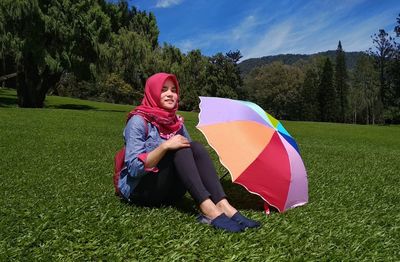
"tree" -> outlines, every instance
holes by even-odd
[[[127,29],[132,32],[135,32],[142,36],[150,42],[152,49],[156,49],[158,46],[158,40],[159,30],[157,24],[156,18],[153,13],[149,12],[147,15],[146,11],[140,11],[134,5],[129,9],[128,1],[124,0],[120,0],[116,3],[108,2],[103,0],[99,0],[102,7],[105,13],[109,16],[111,23],[112,32],[116,33],[123,28]]]
[[[13,39],[11,32],[6,32],[6,27],[4,16],[1,7],[0,10],[0,76],[3,76],[15,73],[16,71],[16,66],[14,61],[15,53],[11,39]],[[8,87],[15,87],[15,79],[14,77],[10,80],[6,80],[2,81],[2,86],[5,87],[7,82]]]
[[[352,108],[353,122],[357,123],[358,118],[363,121],[367,124],[374,123],[381,113],[381,106],[379,98],[379,86],[378,73],[375,69],[371,57],[367,56],[361,56],[357,62],[355,70],[353,75],[353,82],[349,96],[349,100],[351,101]],[[356,116],[361,115],[358,117]]]
[[[317,121],[320,114],[319,110],[318,97],[318,89],[320,80],[319,79],[319,75],[317,69],[312,67],[306,71],[304,81],[300,92],[301,98],[301,119],[308,121]]]
[[[203,56],[200,50],[192,50],[184,57],[184,61],[182,67],[182,74],[180,78],[180,85],[181,89],[180,96],[180,109],[187,110],[198,110],[199,99],[198,97],[202,95],[205,96],[207,95],[206,90],[204,87],[207,80],[206,69],[207,71],[208,61],[207,57]]]
[[[134,95],[134,91],[131,86],[121,79],[118,75],[114,74],[110,74],[105,80],[105,81],[101,83],[101,88],[102,92],[101,95],[104,100],[108,102],[115,103],[125,103],[129,104],[133,102]]]
[[[242,56],[240,51],[238,50],[234,51],[228,51],[230,52],[226,53],[226,57],[230,59],[231,59],[231,61],[235,64],[239,63],[237,62],[244,56]]]
[[[336,98],[336,92],[334,88],[333,79],[333,67],[331,62],[329,58],[327,58],[324,65],[319,86],[318,98],[320,110],[320,121],[325,121],[332,122],[336,121],[337,117]]]
[[[226,53],[227,60],[228,59],[230,59],[232,64],[233,65],[237,82],[236,84],[235,82],[236,88],[236,92],[239,99],[245,99],[245,91],[243,87],[243,80],[241,76],[241,72],[239,67],[238,64],[239,60],[243,57],[239,49],[235,51],[230,51]]]
[[[160,69],[157,71],[169,72],[175,74],[179,79],[182,74],[182,66],[184,59],[184,57],[180,49],[174,46],[164,43],[163,47],[158,49],[159,55]]]
[[[136,32],[141,35],[145,37],[151,44],[152,49],[154,49],[158,47],[158,40],[159,30],[158,28],[156,19],[153,13],[150,12],[148,15],[145,11],[137,11],[132,20],[130,23],[129,29]]]
[[[237,89],[240,85],[241,81],[240,75],[235,63],[229,57],[225,56],[221,53],[217,53],[217,54],[208,58],[209,62],[206,69],[207,73],[206,91],[207,95],[211,96],[232,98],[237,99]]]
[[[49,1],[41,0],[23,0],[17,1],[5,0],[0,2],[0,12],[4,26],[4,34],[13,36],[6,40],[11,47],[17,67],[17,91],[19,107],[42,107],[47,91],[58,82],[63,72],[71,70],[81,77],[89,79],[92,66],[96,59],[99,43],[104,43],[108,38],[110,30],[109,19],[102,11],[98,3],[92,0],[85,0],[77,2],[72,2],[60,0]]]
[[[345,57],[345,53],[342,48],[341,41],[339,41],[337,50],[336,51],[336,59],[335,82],[335,88],[337,93],[338,99],[338,103],[340,108],[338,118],[340,122],[346,122],[346,115],[348,104],[347,97],[348,99],[348,84],[347,82],[348,78]]]
[[[128,28],[133,18],[137,13],[137,10],[133,5],[130,10],[129,7],[127,0],[120,0],[116,3],[114,3],[108,2],[104,0],[100,0],[99,3],[104,11],[110,19],[112,33],[118,33],[118,31],[122,28]]]
[[[389,104],[387,109],[386,116],[390,122],[396,123],[400,123],[400,44],[397,42],[393,42],[394,50],[393,57],[388,67],[388,72],[390,80],[389,91],[390,89],[390,95]],[[394,30],[398,39],[400,36],[400,14],[397,18],[397,24]]]
[[[387,75],[387,71],[386,73],[388,61],[393,57],[393,48],[394,50],[393,42],[393,38],[388,36],[388,33],[384,30],[380,28],[379,34],[375,34],[371,36],[375,49],[376,50],[370,49],[368,53],[375,57],[379,70],[380,74],[379,76],[380,80],[380,87],[379,98],[382,102],[383,106],[386,107],[389,94],[386,81]]]
[[[289,65],[285,65],[281,62],[274,62],[268,65],[260,67],[256,67],[247,74],[244,80],[244,86],[248,99],[256,103],[269,113],[280,119],[294,120],[299,119],[301,113],[299,108],[300,92],[301,85],[304,81],[304,74],[299,68]]]

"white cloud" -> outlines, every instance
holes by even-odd
[[[186,53],[194,49],[201,48],[196,44],[195,44],[190,40],[184,40],[179,42],[178,41],[177,45],[182,52],[185,53]]]
[[[212,46],[227,46],[227,43],[231,43],[232,49],[236,50],[240,46],[236,43],[242,42],[245,43],[251,38],[253,34],[253,30],[259,23],[254,15],[250,15],[244,19],[235,27],[229,30],[210,33],[201,34],[194,38],[190,39],[185,39],[177,43],[177,46],[185,53],[191,50],[196,49],[204,49],[208,48]],[[225,50],[218,50],[222,52]]]
[[[360,21],[357,17],[346,21],[345,23],[341,23],[341,19],[345,18],[354,6],[362,2],[362,0],[355,0],[345,5],[337,6],[331,10],[327,9],[314,15],[306,17],[302,16],[307,9],[314,8],[316,6],[305,6],[297,15],[295,14],[286,20],[275,26],[265,29],[264,33],[261,32],[262,37],[254,36],[249,38],[253,40],[245,43],[239,48],[242,52],[245,59],[270,55],[283,54],[289,53],[294,54],[309,54],[336,49],[339,40],[341,40],[345,51],[364,51],[372,47],[371,34],[378,32],[378,28],[390,28],[397,14],[394,10],[390,10]]]
[[[284,47],[285,44],[290,43],[290,34],[292,30],[292,25],[290,21],[286,21],[278,25],[270,28],[263,34],[264,36],[253,45],[248,48],[246,47],[242,48],[244,56],[243,60],[244,59],[255,57],[259,57],[264,56],[270,54],[275,54]],[[245,46],[249,46],[249,42],[248,44]]]
[[[184,1],[182,0],[158,0],[156,4],[156,7],[159,8],[168,8],[168,7],[180,4],[180,3]]]
[[[257,23],[255,16],[252,15],[247,17],[235,28],[233,28],[230,35],[231,35],[232,39],[236,40],[240,40],[241,39],[246,38],[246,37],[254,26],[258,24]]]
[[[176,45],[185,53],[194,49],[209,50],[207,54],[211,55],[217,52],[224,52],[239,49],[243,56],[242,60],[254,57],[282,54],[309,54],[336,49],[339,40],[341,40],[345,51],[363,51],[373,46],[369,35],[378,32],[378,28],[392,29],[394,21],[397,15],[396,11],[391,10],[370,15],[369,17],[362,19],[357,15],[351,16],[364,0],[351,0],[345,3],[335,5],[329,0],[322,2],[310,3],[294,8],[293,12],[282,14],[279,10],[275,12],[263,10],[258,12],[254,11],[232,27],[225,30],[220,30],[210,27],[207,32],[199,33],[195,36],[180,40]]]
[[[348,49],[353,50],[360,47],[365,50],[372,46],[372,41],[370,37],[375,33],[378,33],[379,29],[385,29],[389,28],[387,32],[391,34],[394,27],[393,24],[397,15],[397,11],[390,11],[386,12],[373,16],[366,20],[353,25],[343,39],[348,41]],[[345,29],[342,30],[345,31]]]

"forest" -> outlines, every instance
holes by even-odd
[[[17,90],[19,107],[43,107],[47,94],[85,99],[137,105],[142,99],[145,80],[152,74],[163,71],[176,74],[180,82],[181,95],[179,109],[186,111],[198,111],[199,96],[214,96],[253,101],[269,113],[280,119],[291,120],[369,124],[383,124],[400,123],[400,46],[396,41],[400,36],[400,14],[397,18],[393,36],[382,29],[371,36],[371,48],[357,57],[350,67],[346,62],[346,47],[338,40],[336,52],[330,55],[320,54],[287,62],[285,55],[279,60],[260,64],[245,72],[241,72],[242,55],[239,49],[210,56],[203,55],[199,49],[184,53],[178,48],[168,43],[158,43],[159,30],[155,15],[129,5],[125,0],[114,3],[103,0],[2,0],[0,4],[0,76],[17,75],[10,79],[3,78],[2,85]]]

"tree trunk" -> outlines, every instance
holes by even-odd
[[[2,75],[6,75],[7,74],[6,71],[6,63],[5,65],[6,60],[4,59],[6,59],[4,55],[2,58]],[[5,88],[5,81],[6,83],[5,79],[2,83],[2,87]]]
[[[371,118],[372,121],[373,126],[375,123],[375,113],[376,109],[372,103],[371,108],[371,117],[372,119]]]
[[[47,67],[44,71],[41,76],[37,67],[33,63],[29,63],[29,59],[28,59],[24,61],[23,60],[23,64],[19,64],[17,68],[18,73],[17,80],[17,88],[18,104],[20,107],[31,108],[41,108],[44,106],[44,102],[46,95],[47,91],[57,83],[60,79],[61,73],[51,74]]]
[[[354,124],[357,124],[357,112],[355,109],[354,114]]]
[[[18,103],[19,107],[30,108],[39,108],[43,107],[44,98],[40,92],[41,86],[40,88],[41,82],[39,77],[39,73],[36,67],[28,64],[30,63],[18,64],[17,88]]]

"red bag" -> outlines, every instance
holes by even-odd
[[[120,174],[125,165],[124,163],[125,161],[125,145],[123,148],[118,151],[114,157],[114,172],[113,179],[115,191],[116,196],[120,196],[120,191],[118,185],[120,177]],[[147,121],[143,118],[145,125],[146,135],[146,139],[148,135],[148,128]]]
[[[114,158],[114,173],[113,180],[114,184],[115,192],[116,195],[120,195],[120,193],[118,185],[120,177],[121,170],[122,170],[124,166],[125,154],[125,147],[122,148],[122,149],[117,152]]]

